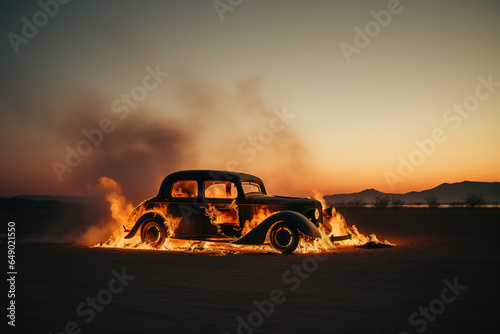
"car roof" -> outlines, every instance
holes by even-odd
[[[253,175],[245,173],[229,171],[217,170],[181,170],[173,173],[164,178],[159,191],[158,196],[164,197],[170,190],[171,185],[175,182],[179,180],[198,180],[196,181],[205,180],[232,181],[235,182],[255,182],[263,186],[263,183],[261,179]]]
[[[245,173],[229,171],[217,170],[184,170],[175,172],[167,176],[167,178],[174,178],[183,179],[187,177],[192,177],[208,179],[219,180],[239,179],[244,182],[254,181],[261,182],[263,181],[261,179],[253,175]]]

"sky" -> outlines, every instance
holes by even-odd
[[[428,189],[445,182],[500,181],[500,1],[234,1],[68,1],[6,1],[0,5],[2,18],[0,114],[1,144],[0,196],[31,195],[94,195],[98,178],[105,175],[118,181],[134,203],[155,195],[164,176],[181,169],[216,169],[241,171],[261,176],[271,194],[310,196],[315,189],[324,194],[355,192],[368,188],[398,193]]]

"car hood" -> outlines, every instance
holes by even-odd
[[[290,197],[280,196],[276,196],[266,195],[258,193],[253,193],[245,195],[253,204],[260,205],[278,205],[282,206],[305,207],[315,207],[320,202],[314,199],[306,198]]]

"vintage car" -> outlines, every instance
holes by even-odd
[[[139,232],[142,242],[158,248],[163,246],[167,238],[224,242],[247,245],[260,245],[268,240],[274,248],[283,253],[291,253],[297,248],[301,237],[310,239],[322,237],[317,227],[323,222],[322,206],[319,201],[308,198],[297,198],[267,195],[265,186],[260,178],[245,173],[211,170],[188,170],[172,173],[164,179],[156,196],[139,204],[130,215],[129,224],[131,228],[125,238],[132,238]],[[348,236],[341,236],[336,239],[341,240]]]

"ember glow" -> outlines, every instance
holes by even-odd
[[[174,239],[176,230],[182,218],[175,218],[168,214],[168,209],[166,204],[160,208],[155,206],[135,211],[133,206],[122,193],[121,186],[113,179],[104,176],[99,179],[99,190],[103,191],[110,208],[111,216],[109,220],[104,226],[89,229],[82,238],[82,242],[100,237],[107,240],[94,246],[99,247],[134,249],[145,249],[163,251],[206,252],[221,255],[253,252],[280,253],[270,245],[268,236],[264,245],[238,245],[230,243],[190,240]],[[295,252],[304,254],[311,253],[325,253],[333,251],[339,247],[350,246],[360,246],[370,242],[393,246],[389,241],[380,242],[374,234],[367,236],[359,232],[355,225],[349,226],[342,215],[332,208],[330,216],[324,216],[324,224],[318,225],[322,237],[313,239],[303,238]],[[130,229],[137,219],[148,212],[165,212],[164,218],[168,228],[168,237],[162,248],[158,249],[141,242],[141,238],[139,232],[131,239],[125,239],[125,229]],[[205,214],[222,235],[225,235],[220,231],[221,221],[232,221],[239,228],[238,217],[238,209],[235,199],[230,205],[230,211],[219,211],[214,205],[209,205],[205,210]],[[275,213],[271,211],[266,207],[262,207],[252,219],[245,222],[242,232],[242,237],[265,219]],[[348,240],[337,241],[333,244],[330,237],[351,234],[352,238]],[[323,209],[327,208],[324,197],[316,190],[314,198],[322,203]],[[109,233],[105,237],[104,233]]]

